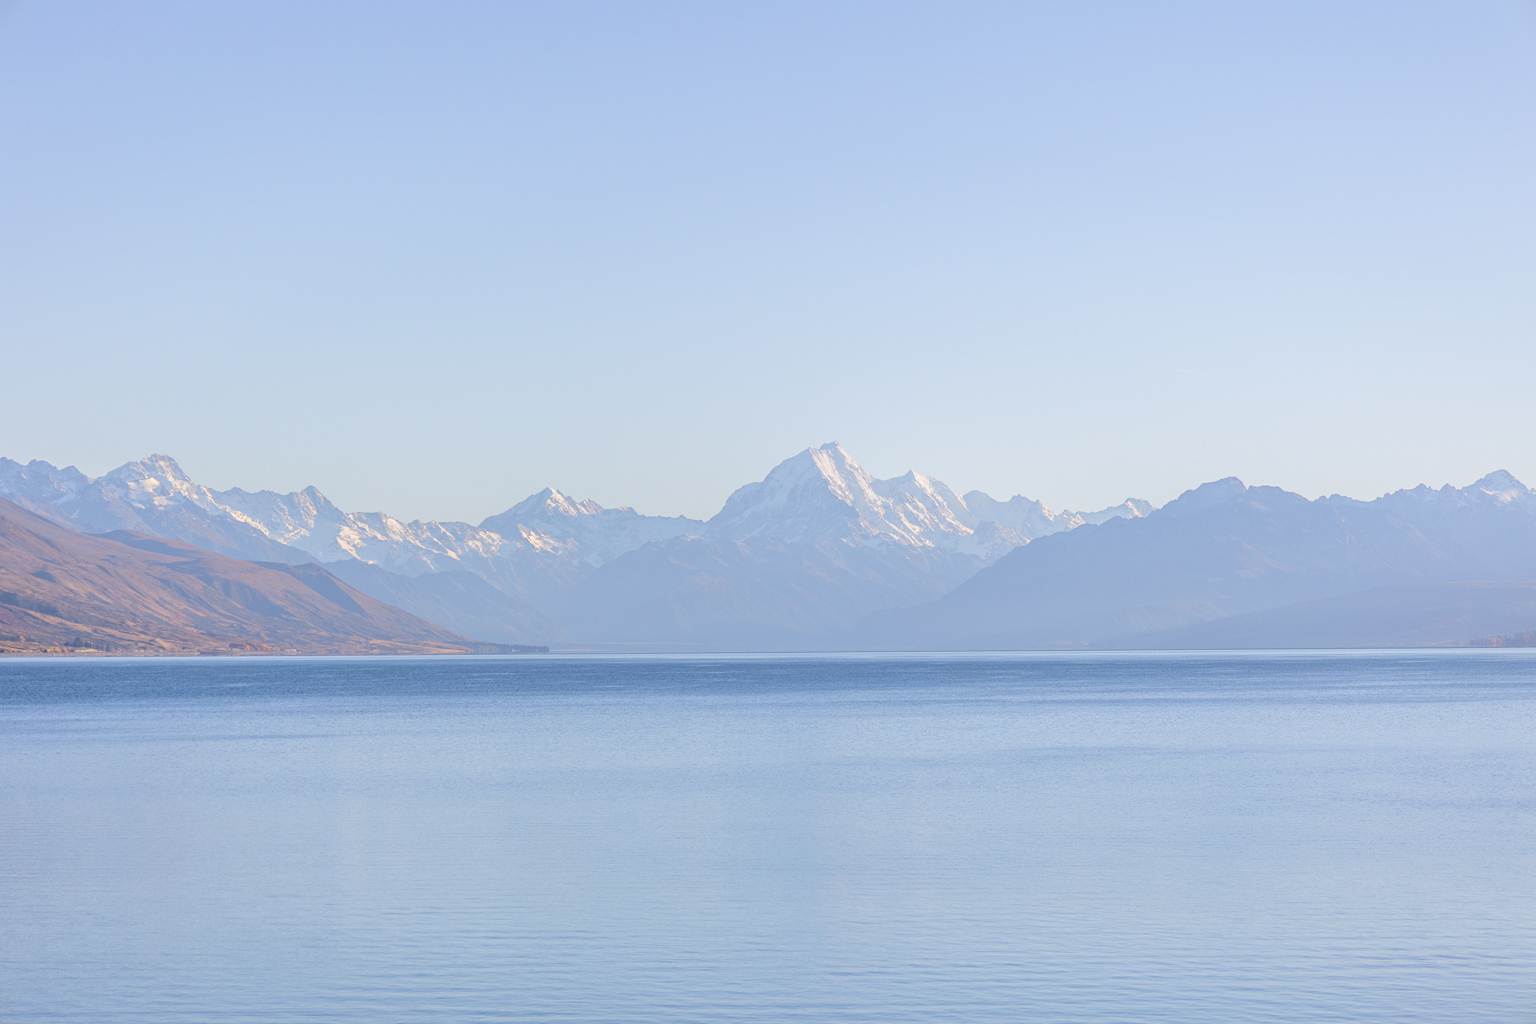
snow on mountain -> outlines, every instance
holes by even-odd
[[[572,499],[554,487],[545,487],[492,519],[510,518],[514,522],[520,522],[573,520],[583,517],[595,517],[606,511],[603,506],[589,499]]]
[[[211,512],[221,511],[209,489],[192,481],[173,458],[162,454],[152,454],[144,459],[125,464],[107,473],[96,482],[99,491],[111,501],[117,501],[138,509],[165,508],[185,501]]]
[[[467,553],[486,557],[503,544],[502,538],[461,524],[404,523],[386,515],[344,513],[314,487],[288,494],[238,489],[216,491],[191,479],[173,458],[158,454],[124,464],[95,480],[57,490],[45,513],[91,533],[127,529],[197,543],[244,558],[290,562],[355,558],[412,575],[459,567]]]
[[[962,498],[945,484],[910,470],[902,477],[874,482],[875,490],[892,503],[892,514],[907,528],[933,546],[976,558],[982,562],[991,562],[1032,539],[1032,534],[1005,520],[991,515],[985,504],[990,498],[976,491]],[[968,499],[976,494],[985,499],[981,513]]]
[[[937,596],[984,564],[983,558],[957,550],[975,532],[959,518],[962,505],[949,489],[918,474],[877,482],[840,446],[834,443],[803,450],[775,466],[762,480],[737,489],[699,533],[645,546],[614,559],[577,585],[566,613],[576,635],[627,642],[660,639],[686,644],[767,649],[814,645],[861,614]]]
[[[314,560],[341,566],[360,589],[472,635],[512,640],[683,641],[706,645],[835,644],[856,618],[943,599],[899,623],[890,636],[907,643],[931,626],[937,642],[1089,644],[1271,611],[1289,601],[1345,601],[1305,615],[1343,630],[1350,615],[1395,618],[1352,594],[1365,587],[1429,587],[1392,597],[1420,609],[1424,638],[1448,637],[1474,620],[1492,634],[1509,624],[1485,616],[1477,580],[1512,586],[1536,575],[1536,493],[1502,469],[1463,487],[1414,487],[1367,501],[1333,495],[1316,501],[1227,478],[1192,489],[1160,510],[1134,498],[1096,512],[1059,511],[1021,495],[1002,502],[978,490],[962,495],[918,471],[877,480],[835,442],[801,451],[734,493],[708,523],[603,506],[547,488],[477,525],[450,521],[405,521],[384,513],[348,513],[312,486],[292,493],[211,489],[193,480],[167,455],[151,455],[92,479],[74,468],[0,458],[0,497],[84,532],[138,531],[245,559],[295,563]],[[1276,620],[1264,619],[1267,636],[1282,636]]]
[[[979,490],[974,490],[964,494],[964,503],[973,524],[993,523],[1019,537],[1021,543],[1080,525],[1069,513],[1058,513],[1036,500],[1016,495],[1006,501],[1001,501]]]
[[[988,562],[1036,538],[1091,523],[1146,515],[1152,506],[1136,499],[1092,513],[1055,512],[1037,501],[1017,495],[1004,503],[978,490],[961,497],[942,482],[914,471],[889,479],[875,479],[836,442],[804,450],[775,467],[764,480],[739,488],[706,527],[708,536],[739,541],[765,539],[785,544],[826,539],[858,544],[885,543],[966,553]]]
[[[0,473],[0,494],[44,516],[90,534],[127,530],[182,540],[219,553],[245,559],[290,562],[305,561],[301,553],[269,539],[259,525],[246,516],[222,507],[209,489],[192,481],[171,457],[155,454],[119,467],[92,481],[72,467],[62,470],[36,460],[18,472],[13,462]]]
[[[1080,513],[1066,513],[1081,521],[1076,525],[1098,525],[1114,519],[1139,519],[1148,515],[1156,509],[1151,503],[1141,499],[1129,498],[1122,503],[1092,512]]]
[[[1278,488],[1248,485],[1232,476],[1188,490],[1161,509],[1131,521],[1053,535],[1014,551],[931,603],[873,619],[862,643],[929,648],[1043,648],[1097,646],[1207,647],[1433,645],[1462,643],[1507,632],[1536,606],[1536,493],[1502,471],[1464,487],[1417,487],[1366,501],[1335,495],[1311,500]]]
[[[567,553],[593,568],[645,544],[696,533],[704,524],[682,516],[645,516],[626,506],[607,508],[589,499],[575,500],[550,486],[503,512],[480,523],[481,529],[509,537],[517,537],[537,549]]]
[[[511,590],[526,589],[519,577],[560,560],[592,567],[650,541],[676,536],[698,525],[682,517],[643,516],[628,508],[607,509],[589,500],[574,500],[549,487],[478,526],[464,522],[425,520],[405,521],[382,512],[356,513],[341,510],[313,486],[287,495],[271,491],[248,492],[239,488],[211,493],[210,499],[233,516],[252,523],[268,537],[326,562],[349,557],[409,576],[464,569]]]
[[[146,654],[228,652],[385,653],[439,653],[471,650],[473,645],[441,628],[374,601],[317,567],[254,563],[213,554],[200,547],[127,533],[91,536],[0,499],[0,646],[9,651],[80,650]],[[146,489],[152,501],[156,488]]]
[[[361,513],[343,511],[313,485],[296,492],[214,490],[191,479],[173,458],[159,453],[125,464],[92,481],[73,467],[60,470],[47,463],[0,460],[0,493],[27,507],[89,532],[128,529],[199,543],[238,557],[285,561],[354,559],[410,576],[464,569],[514,593],[545,589],[540,574],[564,582],[647,544],[696,535],[734,542],[884,544],[948,551],[986,563],[1035,538],[1115,515],[1138,515],[1145,504],[1132,502],[1096,514],[1058,513],[1022,496],[1001,503],[976,490],[962,498],[945,484],[917,472],[876,481],[845,449],[833,442],[797,453],[774,468],[763,480],[740,488],[707,524],[679,516],[647,516],[627,507],[607,508],[548,487],[478,525],[449,521],[405,521],[381,512]]]
[[[1470,486],[1466,490],[1474,491],[1491,497],[1500,504],[1511,504],[1530,500],[1533,492],[1506,470],[1498,470],[1484,476]]]
[[[249,492],[239,488],[213,493],[212,498],[230,514],[251,522],[272,540],[294,547],[321,561],[355,559],[411,576],[463,568],[476,571],[476,564],[496,559],[508,545],[504,537],[460,522],[404,521],[383,513],[354,513],[343,511],[312,486],[289,494],[268,491]],[[483,565],[477,575],[489,575]]]
[[[632,551],[603,566],[578,586],[568,607],[568,619],[579,634],[628,641],[663,638],[680,642],[762,649],[823,645],[863,614],[912,604],[941,594],[1043,531],[1072,529],[1084,521],[1073,513],[1062,517],[1020,497],[1007,504],[980,495],[974,507],[942,482],[914,471],[891,479],[876,479],[836,442],[803,450],[778,464],[761,480],[736,490],[697,536],[685,536]]]
[[[292,493],[235,489],[216,491],[192,480],[172,458],[158,454],[120,466],[93,481],[74,468],[59,469],[47,463],[0,460],[0,493],[26,508],[84,532],[127,530],[188,542],[219,553],[256,561],[362,563],[386,572],[357,574],[357,585],[382,599],[435,612],[447,608],[446,625],[486,634],[488,606],[470,587],[439,576],[467,571],[503,593],[512,603],[494,605],[495,622],[505,623],[497,638],[538,639],[522,630],[541,619],[540,607],[550,604],[594,566],[653,540],[677,536],[699,525],[681,517],[644,517],[630,509],[605,509],[593,502],[572,500],[554,491],[541,492],[493,520],[506,532],[461,522],[406,521],[384,513],[354,513],[339,508],[314,486]]]
[[[1449,484],[1436,488],[1424,485],[1392,492],[1367,503],[1389,509],[1406,516],[1423,516],[1437,510],[1440,515],[1447,515],[1459,509],[1510,510],[1536,515],[1536,491],[1529,488],[1507,471],[1498,469],[1459,489]],[[1329,500],[1348,502],[1356,499],[1333,495]]]
[[[318,532],[322,536],[339,534],[346,526],[347,515],[334,505],[317,489],[312,486],[291,494],[282,494],[268,490],[252,492],[237,488],[217,492],[213,499],[231,513],[254,522],[269,538],[306,550],[306,541]]]
[[[910,471],[904,475],[893,479],[873,481],[872,490],[888,503],[887,516],[900,525],[907,537],[924,537],[934,543],[938,538],[963,537],[972,532],[972,522],[962,499],[945,484],[914,471]]]
[[[851,543],[871,543],[879,540],[913,546],[927,546],[921,527],[893,514],[893,503],[876,489],[874,479],[836,442],[798,452],[775,467],[763,480],[740,487],[706,525],[706,534],[713,539],[739,541],[756,539],[782,543],[795,543],[834,540]]]
[[[1140,518],[1153,511],[1153,506],[1144,500],[1131,498],[1119,504],[1091,512],[1055,511],[1038,501],[1017,494],[1004,503],[981,491],[970,491],[963,497],[975,523],[995,522],[1019,535],[1021,543],[1085,525],[1097,525],[1117,518]]]
[[[47,515],[49,510],[72,501],[90,484],[90,479],[73,466],[59,468],[39,459],[23,464],[0,456],[0,494],[17,504],[36,513]]]

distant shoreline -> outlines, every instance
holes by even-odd
[[[11,657],[90,658],[195,658],[292,657],[299,658],[485,656],[550,654],[550,647],[543,645],[501,644],[475,644],[460,648],[379,650],[375,649],[327,650],[321,651],[294,649],[188,650],[168,650],[73,648],[53,646],[31,648],[0,644],[0,659]]]
[[[302,650],[182,651],[0,649],[0,664],[9,659],[249,659],[459,658],[463,657],[554,656],[572,659],[805,659],[809,660],[945,658],[962,659],[1140,657],[1153,658],[1284,655],[1437,654],[1509,653],[1536,651],[1536,643],[1484,643],[1452,645],[1391,647],[1371,646],[1336,647],[1170,648],[1104,648],[929,650],[604,650],[575,649],[555,650],[546,645],[478,645],[473,650],[353,650],[307,651]]]

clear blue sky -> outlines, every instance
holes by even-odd
[[[1536,10],[1531,2],[1184,4],[10,3],[0,6],[0,454],[77,464],[90,473],[162,449],[210,484],[293,488],[315,482],[346,507],[476,520],[545,484],[648,510],[711,514],[730,490],[806,444],[837,438],[881,476],[919,467],[952,483],[1082,508],[1137,494],[1157,500],[1229,472],[1313,494],[1467,480],[1500,465],[1536,483]]]

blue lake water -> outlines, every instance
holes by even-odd
[[[0,1021],[52,1021],[784,1021],[1507,1022],[1536,1020],[1536,657],[1521,652],[671,660],[480,659],[0,661]]]

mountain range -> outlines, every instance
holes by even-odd
[[[547,488],[480,522],[402,520],[382,512],[345,512],[312,486],[290,493],[209,488],[194,481],[169,456],[153,455],[92,479],[72,467],[0,459],[0,496],[40,518],[81,533],[152,537],[288,573],[312,565],[339,584],[443,628],[446,636],[505,643],[548,642],[570,649],[1067,649],[1117,647],[1394,646],[1463,644],[1531,634],[1536,615],[1536,494],[1505,472],[1492,473],[1466,487],[1416,488],[1365,501],[1335,495],[1314,499],[1229,478],[1196,487],[1160,509],[1136,499],[1093,512],[1057,511],[1022,495],[1000,500],[977,490],[962,494],[920,472],[878,480],[835,442],[802,450],[735,492],[707,521],[606,507]]]
[[[1146,515],[1151,506],[1139,500],[1091,513],[1057,512],[1020,495],[1003,502],[976,491],[961,498],[943,484],[918,474],[876,481],[836,443],[803,450],[739,491],[708,521],[609,508],[547,488],[476,524],[456,521],[408,521],[380,512],[344,512],[314,486],[290,493],[210,488],[193,480],[167,455],[152,455],[91,479],[73,467],[0,459],[0,496],[65,526],[91,533],[125,530],[181,541],[233,558],[293,564],[316,562],[364,593],[478,639],[509,643],[550,640],[568,644],[796,645],[827,642],[864,614],[935,597],[1020,544],[1107,518]]]
[[[252,563],[205,551],[184,543],[123,531],[84,535],[0,499],[0,653],[228,654],[237,653],[386,654],[467,653],[484,647],[360,593],[313,564]]]
[[[1189,648],[1394,647],[1467,643],[1528,630],[1536,619],[1536,494],[1505,472],[1495,472],[1464,488],[1422,486],[1366,501],[1334,495],[1311,501],[1275,487],[1250,487],[1233,477],[1197,486],[1138,523],[1109,523],[1017,549],[935,601],[864,623],[859,636],[868,645],[899,648]]]

